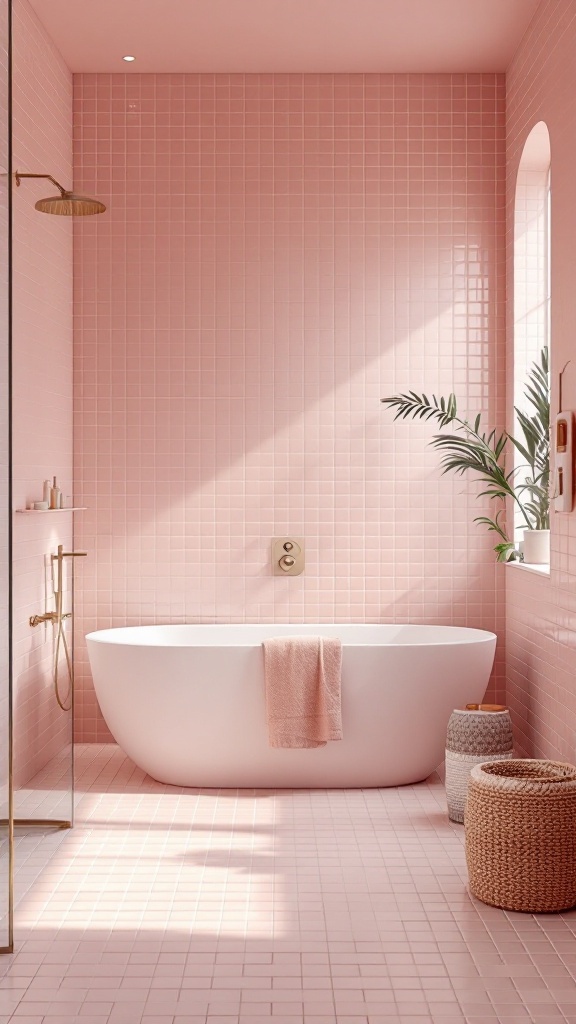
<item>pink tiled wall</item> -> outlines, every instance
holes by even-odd
[[[558,410],[558,373],[569,359],[573,360],[564,377],[564,408],[576,409],[576,362],[574,358],[574,325],[576,321],[576,292],[574,286],[574,238],[576,234],[576,191],[574,187],[574,168],[576,164],[576,9],[570,0],[543,0],[508,75],[507,118],[507,193],[509,253],[508,267],[510,295],[513,287],[512,249],[514,202],[517,170],[524,142],[534,124],[543,119],[550,130],[552,199],[551,204],[552,274],[551,338],[553,409]],[[507,570],[507,608],[508,700],[513,711],[520,745],[528,754],[576,761],[576,631],[573,624],[576,613],[576,513],[552,517],[551,577],[539,577],[516,567]],[[508,361],[510,386],[512,386],[513,312],[510,304]]]
[[[455,389],[467,413],[484,412],[490,425],[504,420],[504,78],[496,75],[78,75],[75,77],[75,179],[78,189],[108,202],[110,212],[85,224],[76,249],[76,498],[90,510],[77,520],[77,544],[90,550],[77,609],[80,738],[105,738],[81,639],[88,629],[135,623],[199,621],[405,621],[468,624],[502,631],[504,570],[494,564],[491,539],[471,522],[484,508],[467,482],[440,476],[437,455],[425,447],[433,427],[394,422],[379,398],[409,387],[439,392]],[[301,578],[276,578],[270,571],[270,538],[287,533],[305,537],[307,566]]]
[[[13,258],[14,305],[13,342],[13,474],[14,504],[17,509],[42,496],[42,480],[57,474],[64,489],[71,490],[72,473],[72,225],[66,218],[43,215],[33,208],[39,197],[53,194],[54,188],[48,181],[29,181],[14,189],[14,235]],[[52,694],[53,631],[51,626],[31,629],[28,618],[53,606],[45,558],[61,543],[68,545],[72,538],[71,514],[56,516],[14,516],[14,623],[15,759],[16,783],[24,782],[70,739],[70,717],[60,712]],[[72,181],[72,76],[26,0],[14,0],[13,152],[15,170],[51,174],[65,185]]]

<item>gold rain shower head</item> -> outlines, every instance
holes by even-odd
[[[60,195],[38,200],[35,204],[35,209],[44,213],[67,216],[85,216],[102,213],[106,210],[106,206],[98,200],[77,195],[63,188],[51,175],[41,174],[23,173],[15,171],[16,186],[20,186],[22,178],[40,178],[50,180],[60,191]]]

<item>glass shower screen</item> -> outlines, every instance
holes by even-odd
[[[10,952],[12,948],[12,884],[13,861],[11,703],[10,606],[10,377],[11,280],[10,267],[11,159],[10,77],[11,73],[11,0],[0,0],[0,952]]]

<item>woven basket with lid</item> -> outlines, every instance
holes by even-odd
[[[450,820],[461,823],[464,821],[464,811],[470,774],[473,767],[487,761],[513,758],[512,725],[509,710],[499,705],[482,704],[480,705],[469,705],[464,709],[457,709],[452,713],[448,723],[445,756],[445,778],[448,812]]]
[[[465,817],[466,852],[471,893],[485,903],[506,909],[528,912],[547,912],[564,910],[576,905],[576,766],[546,760],[514,759],[475,766],[471,773]]]

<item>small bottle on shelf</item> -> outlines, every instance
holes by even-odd
[[[53,479],[53,484],[51,488],[50,501],[50,509],[56,509],[61,508],[61,502],[62,500],[61,491],[57,484],[57,479],[55,475]]]

